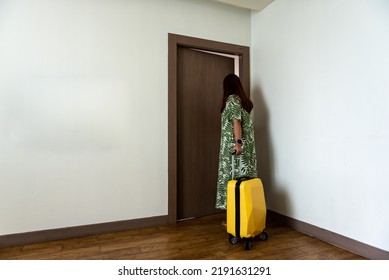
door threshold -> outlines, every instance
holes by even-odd
[[[178,218],[177,223],[189,220],[195,219],[195,217],[189,217],[187,218],[179,219]]]

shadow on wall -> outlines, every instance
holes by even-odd
[[[263,182],[265,192],[267,207],[270,210],[286,215],[291,216],[291,211],[290,202],[288,198],[288,194],[285,192],[285,188],[276,183],[275,174],[275,162],[271,136],[269,126],[270,115],[261,90],[260,88],[256,87],[252,92],[254,106],[253,117],[255,133],[256,149],[258,164],[258,175]]]

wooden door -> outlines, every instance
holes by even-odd
[[[179,219],[195,217],[211,214],[216,211],[214,207],[215,202],[220,132],[220,106],[222,90],[222,81],[226,73],[234,72],[231,68],[227,71],[221,73],[216,61],[222,60],[222,64],[232,65],[232,59],[209,54],[192,53],[193,49],[198,49],[232,55],[237,58],[234,64],[238,64],[239,75],[246,93],[250,95],[250,47],[168,33],[168,42],[168,135],[168,223],[173,224]],[[181,87],[186,87],[184,81],[188,81],[199,88],[188,91]],[[211,110],[217,117],[212,116],[208,109],[215,105],[215,111]],[[210,127],[199,128],[200,125],[215,125],[214,129]],[[194,114],[203,118],[196,121],[196,117],[190,117]],[[188,127],[195,132],[187,135]],[[204,61],[197,66],[198,60]],[[191,98],[187,92],[194,94]],[[185,132],[180,132],[183,127]],[[185,52],[191,48],[191,52]],[[202,94],[206,92],[211,94]],[[196,96],[196,99],[190,100]]]
[[[220,109],[223,91],[222,83],[225,76],[234,72],[234,59],[204,52],[185,47],[179,47],[177,51],[177,219],[179,220],[213,214],[219,212],[215,209],[216,191],[220,137]]]

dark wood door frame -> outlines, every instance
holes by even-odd
[[[226,43],[197,38],[174,34],[169,33],[168,36],[168,218],[169,224],[174,224],[177,220],[177,51],[178,47],[185,47],[235,55],[239,56],[239,70],[240,76],[244,89],[249,96],[250,92],[250,52],[249,47]]]

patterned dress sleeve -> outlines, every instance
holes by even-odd
[[[225,107],[226,113],[226,118],[230,121],[232,121],[234,119],[241,121],[242,120],[241,109],[241,103],[239,97],[232,95],[230,95],[227,100],[226,105],[226,109]]]

